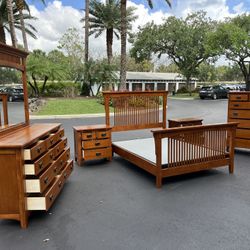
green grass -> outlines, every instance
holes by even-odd
[[[171,96],[171,97],[176,98],[181,98],[179,99],[184,98],[196,98],[194,99],[199,98],[199,94],[197,93],[192,93],[191,97],[189,93],[183,93],[181,94],[176,94]]]
[[[59,98],[57,99],[47,99],[46,103],[36,115],[61,115],[82,114],[89,114],[104,113],[104,105],[99,104],[95,98],[79,98],[69,99]]]

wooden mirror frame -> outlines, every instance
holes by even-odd
[[[30,121],[29,120],[29,114],[28,93],[27,86],[26,65],[26,58],[30,54],[26,52],[7,45],[2,43],[0,43],[0,67],[4,67],[11,68],[21,71],[22,75],[22,80],[24,99],[24,106],[25,122],[23,122],[12,125],[5,124],[5,126],[4,127],[0,129],[0,134],[2,134],[18,128],[24,126],[29,125]],[[6,116],[8,121],[7,107],[4,107],[3,114],[5,119],[6,118]]]

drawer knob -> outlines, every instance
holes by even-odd
[[[49,198],[50,201],[53,201],[54,197],[54,195],[52,193]]]
[[[37,153],[40,153],[41,151],[41,147],[38,147],[37,149]]]
[[[108,134],[105,133],[102,133],[101,136],[104,137]]]
[[[238,116],[238,113],[233,113],[233,116]]]
[[[60,133],[59,135],[60,139],[63,135],[63,133]]]
[[[64,177],[66,180],[67,176],[67,173],[64,173]]]
[[[97,142],[96,141],[95,146],[99,146],[100,144],[101,143]]]
[[[54,167],[54,171],[56,174],[57,170],[57,167]]]
[[[98,152],[97,151],[96,156],[100,156],[101,154],[102,153]]]
[[[50,157],[52,160],[53,158],[53,154],[51,152]]]
[[[44,183],[47,184],[48,184],[49,178],[47,176],[44,180]]]
[[[39,164],[39,169],[42,169],[43,167],[43,162],[41,162],[43,161],[39,162],[38,166]]]
[[[63,160],[61,160],[60,163],[61,167],[63,164]]]
[[[68,142],[64,142],[64,147],[66,147],[67,143]]]
[[[240,100],[241,98],[241,96],[236,96],[236,99]]]
[[[239,104],[234,104],[234,107],[239,107]]]
[[[92,138],[92,136],[93,135],[89,134],[88,133],[87,138]]]
[[[58,185],[60,189],[62,185],[62,181],[61,180],[58,184]]]
[[[57,152],[61,151],[60,150],[59,146],[57,149]]]

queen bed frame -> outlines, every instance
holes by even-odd
[[[153,138],[116,142],[112,143],[113,152],[150,173],[156,177],[156,185],[159,189],[162,185],[162,179],[165,177],[200,171],[228,165],[230,174],[234,172],[234,145],[237,123],[231,123],[208,125],[182,127],[166,129],[166,121],[167,91],[146,91],[140,92],[104,92],[106,120],[106,125],[112,126],[112,132],[140,129],[159,128],[152,130]],[[113,108],[110,108],[111,103]]]

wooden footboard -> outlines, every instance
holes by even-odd
[[[157,187],[161,187],[163,177],[171,176],[203,170],[222,166],[229,165],[229,172],[233,174],[234,168],[234,145],[237,123],[227,123],[225,124],[205,125],[156,130],[152,131],[155,141],[156,163],[156,183]],[[168,160],[168,167],[163,169],[162,166],[162,138],[168,138],[168,146],[167,150]]]

